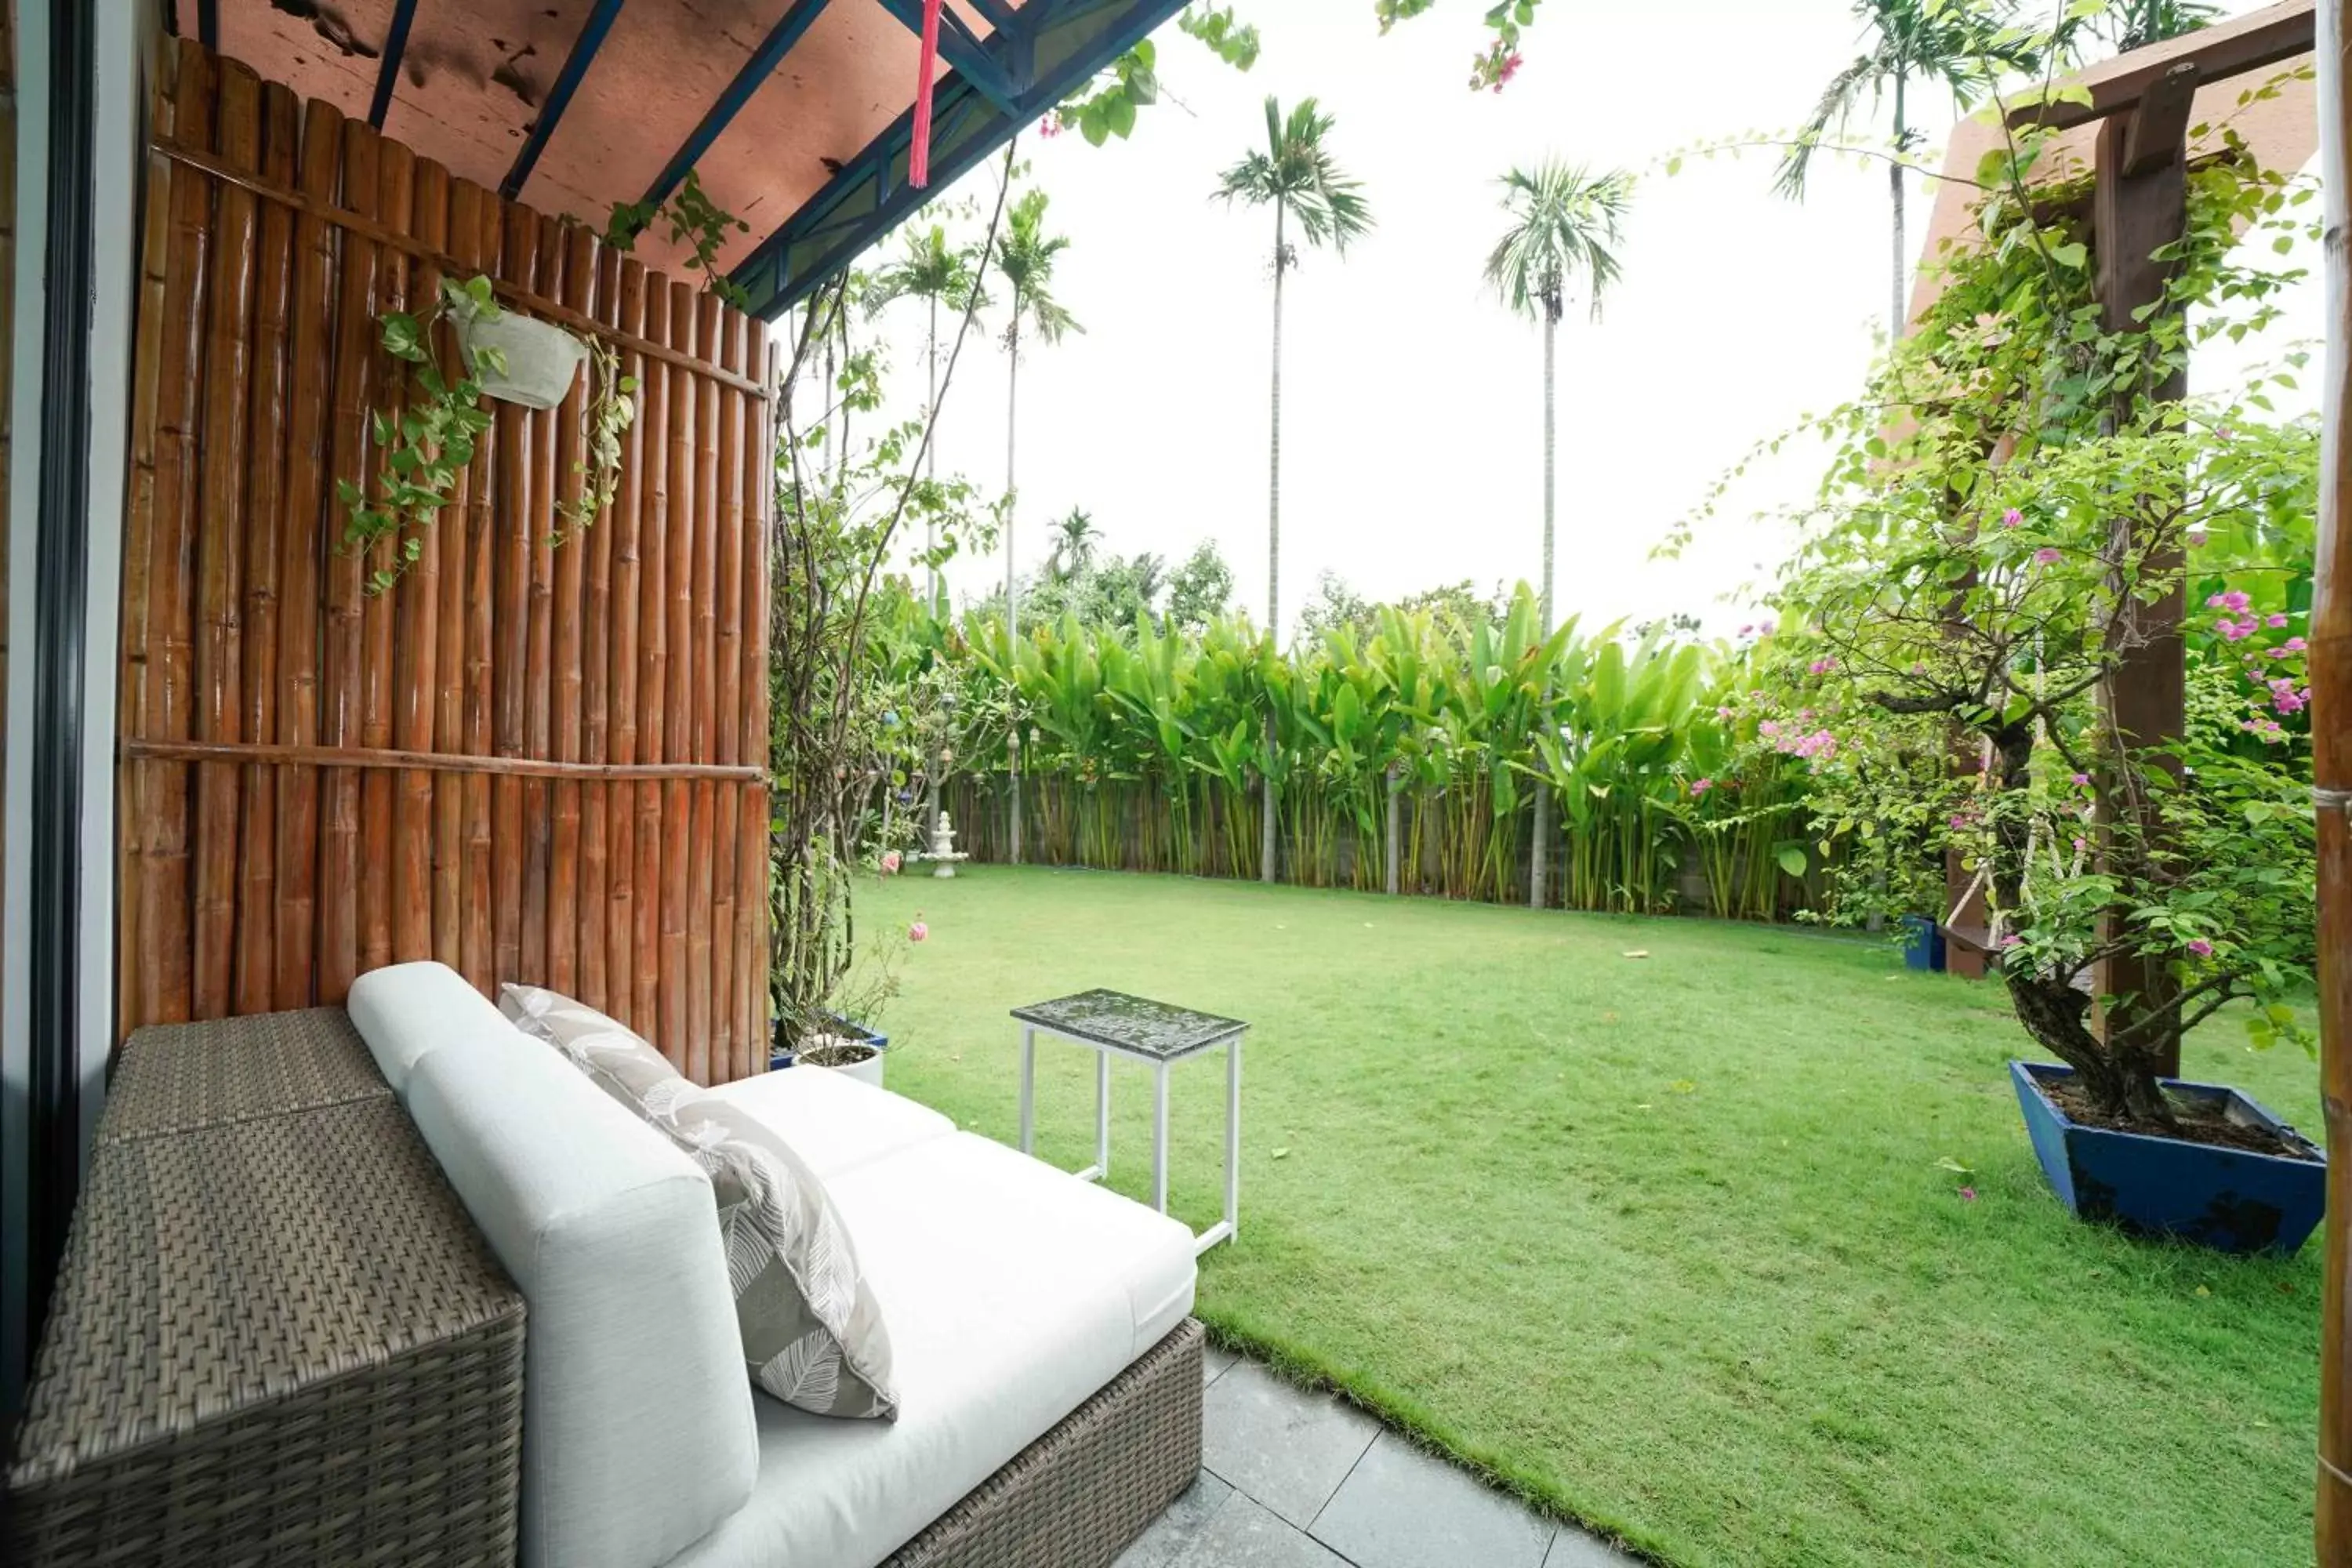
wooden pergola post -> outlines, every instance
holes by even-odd
[[[2164,300],[2170,268],[2155,257],[2186,233],[2187,134],[2200,68],[2193,59],[2177,62],[2154,79],[2129,107],[2101,120],[2096,143],[2092,221],[2102,326],[2109,333],[2124,333],[2153,327],[2139,314]],[[2146,562],[2150,574],[2173,576],[2172,588],[2154,601],[2126,600],[2119,627],[2122,648],[2103,686],[2100,698],[2120,744],[2134,750],[2155,749],[2168,766],[2178,766],[2170,752],[2185,729],[2184,555],[2177,549]],[[2162,960],[2130,953],[2105,959],[2095,982],[2099,994],[2129,999],[2099,1017],[2101,1029],[2169,1011],[2176,1027],[2163,1031],[2157,1068],[2169,1077],[2179,1074],[2178,1004]],[[2185,365],[2145,394],[2158,401],[2179,401],[2186,393]],[[2119,801],[2105,790],[2105,811],[2153,816],[2153,804]],[[2145,835],[2155,824],[2145,819],[2136,826]]]
[[[2319,1568],[2346,1568],[2352,1559],[2352,1349],[2347,1340],[2347,1272],[2352,1268],[2352,542],[2347,540],[2345,518],[2352,504],[2352,126],[2346,89],[2352,44],[2342,0],[2320,0],[2316,45],[2324,210],[2326,330],[2317,552],[2309,658],[2318,851],[2318,957],[2323,1088],[2328,1165],[2315,1541]]]

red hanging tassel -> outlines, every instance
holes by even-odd
[[[928,187],[932,113],[933,79],[937,57],[941,0],[925,0],[920,41],[920,65],[914,105],[908,171],[910,187],[920,190]]]

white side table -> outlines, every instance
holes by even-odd
[[[1164,1215],[1168,1209],[1169,1070],[1173,1063],[1224,1047],[1227,1073],[1223,1219],[1195,1237],[1195,1256],[1237,1236],[1241,1045],[1248,1026],[1242,1021],[1192,1011],[1109,990],[1097,989],[1011,1010],[1024,1026],[1020,1083],[1020,1147],[1024,1153],[1034,1150],[1034,1041],[1042,1032],[1096,1051],[1096,1163],[1075,1173],[1084,1181],[1106,1178],[1109,1163],[1109,1060],[1115,1055],[1148,1064],[1155,1071],[1153,1189],[1156,1208]]]

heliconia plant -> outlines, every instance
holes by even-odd
[[[1025,859],[1236,879],[1259,875],[1265,782],[1271,776],[1284,877],[1303,884],[1515,902],[1527,897],[1537,783],[1548,783],[1562,804],[1550,852],[1560,871],[1550,900],[1574,909],[1667,912],[1685,902],[1685,870],[1705,890],[1689,900],[1721,917],[1775,918],[1808,865],[1790,838],[1801,762],[1757,744],[1757,718],[1737,712],[1748,651],[1570,623],[1542,636],[1538,601],[1523,588],[1496,617],[1458,627],[1391,606],[1379,609],[1370,630],[1336,626],[1285,650],[1244,616],[1224,617],[1191,635],[1151,624],[1087,626],[1071,614],[1008,639],[1001,618],[975,616],[927,637],[891,641],[950,667],[960,730],[949,793],[963,847],[983,860],[1008,856],[1009,739],[1019,738]]]

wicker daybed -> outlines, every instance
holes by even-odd
[[[525,1173],[564,1214],[544,1238],[614,1191],[656,1227],[608,1232],[572,1261],[591,1267],[610,1240],[667,1245],[680,1215],[643,1183],[599,1177],[572,1121],[614,1131],[561,1058],[525,1116],[494,1107],[502,1137],[464,1148],[450,1094],[470,1068],[467,1048],[506,1024],[449,972],[412,964],[362,983],[351,1014],[329,1009],[141,1030],[121,1056],[11,1464],[3,1556],[11,1564],[387,1563],[742,1564],[820,1568],[1107,1565],[1192,1479],[1200,1466],[1202,1330],[1190,1317],[1189,1262],[1174,1324],[1032,1432],[991,1426],[999,1446],[979,1479],[889,1474],[893,1442],[922,1442],[971,1468],[982,1448],[939,1444],[923,1424],[958,1396],[924,1388],[915,1356],[901,1423],[821,1422],[743,1389],[723,1391],[708,1415],[670,1406],[614,1415],[613,1399],[677,1398],[693,1382],[690,1308],[614,1280],[614,1300],[583,1315],[539,1246],[509,1257],[519,1231],[502,1179],[559,1146],[572,1164]],[[836,1102],[853,1089],[877,1129],[871,1170],[901,1159],[924,1180],[961,1157],[1025,1180],[1009,1150],[966,1151],[898,1097],[814,1071],[792,1075],[835,1145],[861,1124]],[[825,1498],[822,1445],[856,1447],[844,1478],[883,1477],[896,1503],[953,1486],[910,1530],[848,1495]],[[591,1317],[637,1333],[646,1380],[606,1365],[586,1394],[562,1386]],[[1003,1283],[1024,1271],[1017,1226],[979,1242],[1012,1250],[1011,1270],[967,1301],[978,1356],[992,1299],[1043,1311]],[[889,1300],[919,1351],[926,1304]],[[482,1048],[507,1070],[535,1071],[530,1054]],[[992,1407],[1037,1404],[1024,1387],[1005,1387]],[[745,1090],[751,1103],[786,1100],[782,1082]],[[428,1073],[418,1064],[446,1045],[458,1054]],[[1035,1189],[1049,1210],[1069,1181]],[[1097,1308],[1127,1288],[1107,1278]]]

